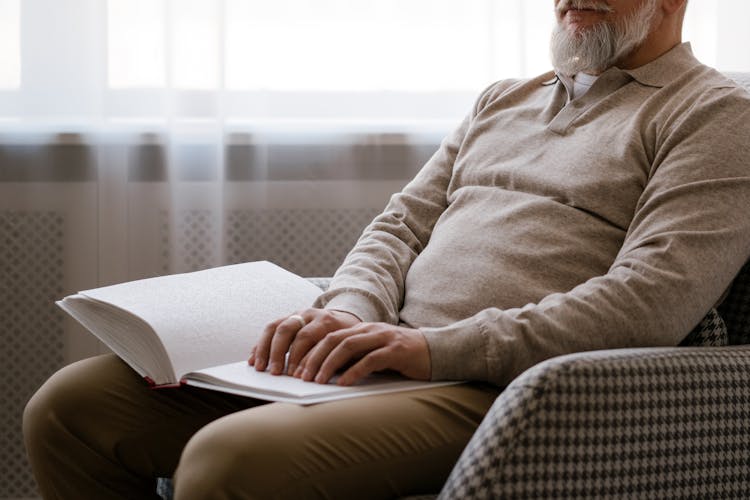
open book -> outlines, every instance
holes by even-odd
[[[328,384],[305,382],[287,375],[273,376],[266,372],[258,372],[247,364],[249,353],[266,324],[275,319],[310,306],[321,292],[315,284],[266,261],[225,266],[196,272],[151,278],[84,291],[66,297],[57,304],[90,331],[155,387],[174,386],[181,383],[273,401],[293,402],[306,404],[363,395],[414,389],[444,384],[409,380],[395,375],[375,374],[355,386],[343,387],[335,384],[335,379]]]

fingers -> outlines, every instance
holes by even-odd
[[[284,372],[285,356],[289,351],[288,366],[288,373],[293,374],[300,362],[321,339],[331,332],[352,326],[361,321],[355,315],[341,311],[334,311],[310,308],[304,311],[281,318],[268,324],[261,335],[256,345],[252,349],[247,363],[255,366],[256,370],[263,371],[267,369],[273,374],[277,375]]]
[[[288,350],[289,354],[288,363],[288,373],[293,374],[296,370],[302,358],[308,354],[312,348],[328,334],[351,325],[352,321],[350,315],[338,311],[316,310],[307,310],[304,317],[310,320],[305,319],[305,326],[297,332]],[[357,317],[355,321],[359,321]]]
[[[274,321],[265,326],[264,330],[258,340],[258,342],[252,349],[251,354],[248,360],[248,363],[255,366],[256,370],[263,371],[267,368],[268,362],[268,357],[270,352],[271,342],[278,325],[286,319],[286,317]]]
[[[350,336],[339,343],[324,360],[314,380],[319,383],[327,383],[335,373],[354,360],[360,359],[343,374],[349,373],[342,382],[341,377],[338,382],[341,385],[349,385],[374,372],[388,368],[394,360],[382,355],[388,351],[388,337],[380,333],[366,333]],[[359,364],[359,366],[354,372],[350,371]]]
[[[320,325],[313,324],[307,326],[298,332],[294,341],[289,348],[288,369],[288,374],[294,374],[302,360],[310,351],[320,339],[324,338],[327,332],[320,329]]]
[[[365,356],[344,372],[337,381],[337,385],[348,386],[356,383],[372,373],[385,370],[391,368],[391,361],[387,348],[382,348],[371,352]]]
[[[301,378],[307,381],[314,381],[320,383],[327,383],[334,374],[348,363],[365,355],[370,352],[383,346],[388,341],[381,332],[368,332],[359,327],[355,327],[329,334],[311,351],[305,360]]]
[[[306,325],[306,320],[300,315],[293,315],[288,317],[278,324],[271,339],[269,362],[269,370],[271,374],[276,375],[283,373],[285,365],[285,355],[293,341],[303,327],[303,322],[296,319],[302,317]]]
[[[386,347],[393,339],[395,333],[391,325],[366,323],[362,323],[352,328],[335,332],[328,335],[306,356],[296,374],[306,381],[314,381],[320,383],[327,383],[336,372],[340,370],[348,364],[361,358],[371,356],[373,352]],[[356,373],[362,373],[362,369],[368,365],[361,365]],[[389,358],[392,364],[396,360]],[[382,368],[373,368],[373,371]],[[370,372],[361,374],[364,376]]]
[[[306,381],[314,381],[320,383],[328,383],[335,373],[350,365],[339,378],[337,383],[341,385],[352,385],[373,372],[389,369],[395,370],[410,378],[424,380],[429,380],[431,372],[431,364],[429,349],[422,333],[418,330],[399,327],[382,323],[362,323],[354,327],[330,333],[304,356],[294,374]]]

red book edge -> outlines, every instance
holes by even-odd
[[[173,388],[177,388],[184,384],[183,383],[182,381],[174,384],[167,384],[157,385],[153,379],[145,375],[144,379],[151,389]]]

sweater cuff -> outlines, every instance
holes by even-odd
[[[366,297],[358,294],[350,293],[337,295],[328,300],[323,297],[318,299],[314,307],[322,307],[326,309],[343,311],[353,314],[359,318],[364,322],[375,322],[380,320],[377,310],[374,305],[369,302]]]
[[[488,374],[487,359],[486,336],[476,319],[468,318],[444,327],[420,328],[428,344],[431,360],[431,380],[487,380]]]

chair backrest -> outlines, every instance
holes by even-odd
[[[725,323],[727,328],[729,343],[731,345],[750,344],[750,260],[741,270],[733,282],[730,292],[722,304],[718,307],[718,311]]]
[[[733,283],[729,294],[722,304],[718,308],[719,313],[726,324],[729,338],[729,343],[733,345],[744,344],[750,344],[750,261],[748,261],[738,274]],[[726,75],[750,91],[750,73],[726,73]]]

